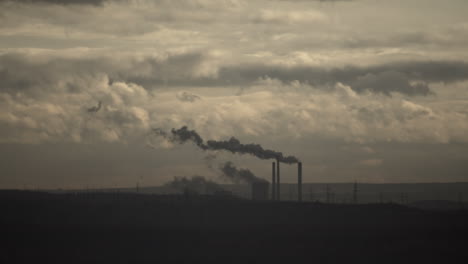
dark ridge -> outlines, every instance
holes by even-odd
[[[365,204],[361,205],[258,201],[239,199],[232,196],[212,195],[146,195],[133,193],[74,193],[54,194],[38,192],[12,191],[0,191],[2,238],[5,243],[1,250],[0,259],[3,263],[29,263],[39,261],[49,263],[242,263],[311,263],[454,263],[450,261],[467,257],[465,246],[468,241],[468,211],[447,213],[426,211],[393,204]]]

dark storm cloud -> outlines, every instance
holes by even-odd
[[[290,2],[315,2],[313,1],[318,2],[345,2],[358,1],[356,0],[281,0],[279,1]]]
[[[124,0],[0,0],[0,3],[16,3],[37,4],[47,4],[68,5],[101,5],[106,2],[110,2],[112,1],[117,2],[121,2]]]
[[[314,85],[332,85],[339,82],[350,85],[352,89],[359,92],[366,91],[372,91],[387,94],[391,92],[398,92],[410,95],[425,95],[430,92],[427,83],[432,82],[443,82],[447,83],[466,80],[468,79],[468,63],[460,61],[432,61],[426,62],[401,62],[363,67],[357,66],[349,66],[330,68],[308,66],[286,67],[282,66],[256,65],[252,64],[227,67],[220,69],[219,80],[227,80],[232,83],[241,83],[246,84],[265,77],[277,79],[284,82],[299,81],[308,83]],[[415,80],[419,84],[412,84]]]
[[[425,83],[411,84],[409,79],[407,75],[401,72],[395,71],[382,71],[384,72],[372,73],[368,73],[362,76],[357,77],[352,83],[351,81],[352,88],[358,91],[362,91],[366,90],[382,92],[382,93],[389,94],[389,92],[399,92],[404,94],[413,95],[427,95],[430,91],[428,85]]]
[[[190,53],[171,55],[166,58],[161,58],[147,57],[143,59],[125,58],[116,59],[107,56],[83,58],[45,58],[41,56],[37,57],[19,53],[8,53],[0,56],[0,91],[7,91],[13,93],[20,91],[24,91],[37,92],[44,89],[53,90],[56,84],[65,83],[69,88],[71,92],[81,89],[74,82],[85,82],[100,74],[105,74],[113,81],[118,81],[131,82],[143,85],[147,88],[159,85],[170,85],[187,84],[196,79],[193,72],[197,69],[198,65],[205,60],[204,55],[200,53]]]
[[[351,36],[347,38],[343,38],[330,45],[336,45],[337,48],[342,48],[353,52],[353,50],[360,50],[370,48],[412,48],[425,49],[428,47],[445,49],[452,48],[458,49],[466,46],[468,42],[467,32],[463,25],[455,25],[450,28],[445,30],[433,31],[425,30],[415,30],[408,32],[396,32],[385,35],[357,34]],[[311,45],[310,40],[306,40],[297,47],[305,47]]]
[[[41,3],[58,4],[62,5],[79,4],[96,5],[100,5],[106,2],[123,2],[127,0],[0,0],[0,4],[2,2],[9,2],[30,3]],[[341,2],[356,1],[354,0],[308,0],[306,1],[327,2]],[[303,2],[307,0],[282,0],[280,1],[295,2]]]
[[[387,94],[394,92],[410,95],[426,95],[430,93],[428,84],[440,82],[445,83],[468,80],[468,63],[461,61],[432,61],[398,62],[367,66],[347,66],[331,68],[315,66],[294,66],[290,67],[264,64],[247,64],[239,63],[232,66],[224,66],[218,67],[217,74],[207,75],[201,75],[196,73],[203,63],[210,63],[210,58],[203,53],[197,52],[170,55],[164,58],[147,57],[142,59],[137,59],[129,57],[118,60],[110,57],[82,58],[50,58],[36,57],[18,53],[8,53],[0,56],[0,90],[14,92],[40,87],[44,89],[50,89],[51,85],[69,81],[68,85],[70,92],[75,91],[77,86],[72,83],[78,79],[84,81],[99,74],[106,74],[111,80],[135,83],[141,85],[147,89],[160,86],[217,86],[250,85],[263,78],[277,79],[283,82],[299,81],[310,84],[318,88],[332,86],[338,82],[348,85],[354,90],[358,92],[368,91]],[[180,100],[195,101],[197,97],[181,95]],[[66,78],[71,76],[75,78]]]
[[[468,80],[468,63],[461,61],[443,61],[401,62],[363,67],[355,66],[347,66],[331,68],[311,66],[297,66],[289,67],[261,64],[239,64],[232,66],[221,67],[218,72],[218,76],[195,76],[188,74],[198,67],[204,59],[202,55],[191,54],[169,59],[164,63],[149,59],[142,63],[152,74],[141,75],[129,73],[117,73],[122,79],[148,87],[156,85],[193,86],[214,86],[249,85],[265,77],[279,80],[283,82],[299,81],[311,84],[319,87],[336,84],[338,82],[348,85],[354,90],[358,92],[368,91],[386,94],[393,92],[398,92],[409,95],[426,95],[430,93],[428,83],[435,82],[452,83],[452,82]]]

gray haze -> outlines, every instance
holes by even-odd
[[[265,150],[275,150],[302,159],[305,182],[446,182],[468,181],[468,2],[464,0],[397,0],[393,1],[359,0],[338,1],[262,0],[72,0],[0,0],[0,188],[65,188],[129,186],[163,184],[177,177],[202,175],[209,180],[219,180],[219,170],[207,167],[204,150],[187,144],[178,144],[154,134],[153,127],[168,131],[185,126],[196,131],[202,139],[228,143],[232,136],[239,142],[259,144]],[[260,178],[270,179],[271,160],[232,153],[223,146],[212,154],[221,160],[229,160]],[[284,182],[295,182],[295,165],[281,167]]]

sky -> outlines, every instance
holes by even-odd
[[[299,158],[303,162],[303,182],[367,182],[371,183],[442,182],[468,181],[468,15],[468,1],[464,0],[381,0],[250,0],[0,0],[0,188],[89,188],[160,185],[176,177],[199,175],[226,184],[219,166],[228,160],[240,168],[249,169],[258,177],[270,180],[272,161],[221,151],[202,150],[190,142],[180,144],[157,135],[154,130],[170,131],[185,126],[195,131],[205,140],[229,140],[233,135],[243,143],[252,143]],[[282,181],[296,182],[296,166],[283,164]]]

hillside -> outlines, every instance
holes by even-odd
[[[336,204],[281,202],[255,202],[231,197],[198,195],[189,196],[177,195],[150,195],[101,193],[89,194],[52,194],[36,192],[2,191],[0,195],[2,214],[1,222],[3,238],[8,242],[1,255],[2,263],[29,263],[38,259],[53,263],[122,263],[161,262],[238,263],[242,262],[271,263],[297,262],[340,263],[346,261],[352,263],[411,263],[423,261],[427,263],[440,263],[450,258],[467,256],[464,249],[468,233],[468,213],[464,211],[445,213],[425,211],[393,204],[343,205]]]

